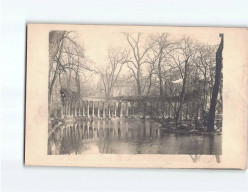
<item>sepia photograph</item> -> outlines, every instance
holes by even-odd
[[[211,163],[221,167],[223,159],[223,145],[230,143],[230,137],[227,133],[229,126],[223,127],[223,98],[224,94],[223,81],[226,77],[223,73],[225,66],[230,67],[228,60],[230,48],[225,43],[229,44],[237,29],[184,27],[121,26],[75,25],[40,25],[30,24],[28,28],[28,39],[30,36],[31,44],[37,39],[36,33],[31,34],[30,28],[44,36],[44,41],[39,40],[40,44],[45,46],[39,48],[40,52],[28,49],[30,56],[38,55],[43,51],[42,64],[42,78],[38,81],[46,93],[42,93],[42,101],[37,102],[43,106],[38,109],[43,114],[44,124],[42,140],[43,152],[53,162],[52,158],[64,159],[74,158],[77,163],[83,162],[75,159],[98,157],[96,161],[106,158],[111,161],[124,155],[128,160],[136,157],[143,161],[151,157],[155,161],[161,158],[168,159],[159,163],[168,163],[171,157],[175,163],[187,162],[197,167],[202,163],[212,168]],[[242,138],[242,128],[238,133]],[[244,149],[245,142],[240,149]],[[223,138],[224,133],[228,138]],[[236,45],[242,48],[244,45]],[[45,27],[45,31],[40,30]],[[238,29],[242,33],[242,29]],[[36,90],[33,86],[32,90]]]
[[[49,31],[49,92],[48,96],[49,104],[48,154],[54,155],[67,154],[101,153],[120,154],[190,154],[195,162],[201,154],[216,155],[216,160],[221,155],[222,125],[222,51],[224,47],[224,34],[218,34],[209,42],[196,39],[189,34],[182,35],[165,33],[134,33],[130,32],[110,33],[102,36],[94,35],[87,35],[87,40],[84,32],[62,31]],[[99,46],[102,38],[106,39],[106,44]],[[91,56],[92,52],[98,55]]]

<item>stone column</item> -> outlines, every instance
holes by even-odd
[[[85,105],[83,100],[82,102],[82,115],[84,118],[85,114]]]
[[[64,115],[67,116],[67,114],[68,102],[66,102],[64,112],[65,110]]]
[[[135,113],[134,112],[135,102],[132,102],[131,106],[132,104],[132,115],[134,116]]]
[[[143,117],[145,120],[146,116],[146,112],[147,106],[147,102],[145,100],[144,105],[144,110]]]
[[[89,117],[89,101],[87,101],[87,117]]]
[[[97,117],[100,118],[100,107],[99,109],[100,104],[98,100],[97,107]]]
[[[128,118],[128,102],[126,102],[126,115]]]
[[[78,106],[79,104],[78,111],[78,116],[81,116],[81,101],[79,101],[79,102]]]
[[[103,102],[103,118],[105,118],[105,102]]]
[[[70,111],[70,116],[73,116],[73,102],[71,100]]]
[[[111,106],[109,102],[108,107],[108,117],[111,117]]]
[[[70,112],[70,116],[73,116],[74,115],[73,108],[73,101],[71,101]]]
[[[66,115],[66,104],[64,104],[63,109],[63,114],[65,118]]]
[[[114,117],[116,117],[116,102],[114,102]]]
[[[61,118],[64,118],[64,108],[61,104],[60,109]]]
[[[92,117],[94,117],[94,101],[92,101]]]
[[[202,119],[201,112],[201,108],[199,108],[198,113],[198,120],[201,120]]]
[[[77,116],[78,112],[77,114],[77,107],[78,103],[79,102],[75,101],[75,108],[74,112],[75,114],[73,115]]]
[[[119,102],[120,106],[120,117],[124,116],[122,114],[122,102]]]
[[[181,112],[180,120],[184,120],[184,111],[183,106]]]
[[[75,104],[75,116],[78,116],[78,107],[77,107],[79,102],[76,101]]]
[[[72,115],[71,114],[71,102],[68,102],[68,116]]]

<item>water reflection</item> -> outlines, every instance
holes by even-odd
[[[157,124],[151,120],[129,119],[113,119],[111,120],[96,120],[64,125],[66,126],[59,127],[49,136],[48,149],[48,154],[82,154],[86,153],[91,154],[103,153],[116,154],[190,154],[194,163],[199,159],[200,155],[206,154],[207,155],[221,155],[221,135],[200,135],[167,133],[163,133],[157,130]]]

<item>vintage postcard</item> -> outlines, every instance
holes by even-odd
[[[247,101],[248,31],[244,28],[182,27],[151,26],[71,25],[59,24],[27,24],[26,106],[25,137],[25,165],[52,166],[116,167],[141,168],[207,168],[246,169],[247,163]]]

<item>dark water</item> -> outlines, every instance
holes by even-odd
[[[221,135],[198,135],[188,134],[164,133],[158,129],[157,131],[158,124],[150,120],[132,119],[113,119],[111,120],[99,120],[69,124],[58,128],[49,136],[48,147],[48,154],[85,154],[83,153],[92,154],[105,153],[114,154],[192,154],[221,155]]]

